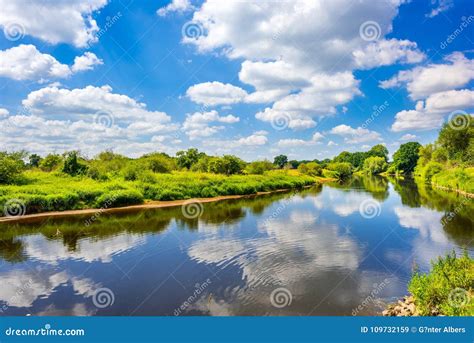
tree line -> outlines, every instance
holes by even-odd
[[[240,174],[262,174],[273,169],[297,169],[300,173],[312,176],[343,178],[355,173],[380,174],[417,174],[429,180],[433,175],[447,168],[473,165],[474,145],[474,133],[472,116],[467,115],[463,118],[463,126],[459,126],[459,118],[455,118],[443,126],[435,143],[424,146],[417,142],[409,142],[401,145],[393,156],[393,160],[389,162],[389,153],[385,145],[379,144],[364,152],[355,152],[343,151],[332,159],[315,160],[289,160],[287,156],[282,154],[274,157],[273,161],[265,160],[246,162],[234,155],[212,156],[193,148],[177,152],[175,156],[160,152],[147,154],[135,159],[118,154],[108,150],[100,153],[92,159],[86,158],[77,151],[71,151],[61,154],[49,154],[44,157],[34,154],[29,154],[23,151],[10,153],[5,151],[0,152],[0,184],[15,183],[20,178],[23,171],[29,169],[38,169],[45,172],[61,172],[70,176],[85,175],[96,180],[106,180],[109,174],[121,174],[127,180],[137,180],[143,172],[168,173],[181,170],[229,175]]]

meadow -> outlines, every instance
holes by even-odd
[[[317,178],[309,176],[302,175],[294,171],[276,170],[266,172],[261,175],[224,175],[208,173],[185,171],[176,171],[169,173],[160,173],[148,174],[146,178],[142,178],[135,180],[126,180],[119,175],[110,177],[106,180],[95,180],[83,175],[71,176],[60,172],[52,173],[40,171],[25,171],[23,175],[21,184],[5,185],[0,188],[0,206],[13,211],[23,211],[28,214],[50,211],[59,211],[89,208],[116,207],[140,204],[150,201],[164,201],[197,198],[203,198],[227,195],[245,195],[282,189],[300,188],[317,183]],[[21,204],[21,208],[15,208],[16,204]]]

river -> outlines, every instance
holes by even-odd
[[[407,284],[415,267],[422,272],[429,270],[431,260],[454,249],[460,254],[465,248],[472,257],[474,250],[474,234],[473,201],[458,195],[417,185],[411,180],[398,181],[375,177],[364,177],[310,188],[296,192],[278,193],[242,199],[202,204],[190,204],[185,207],[141,210],[129,213],[110,215],[98,212],[91,221],[90,215],[58,219],[42,219],[26,224],[0,224],[0,315],[9,315],[240,315],[377,315],[386,302],[394,301],[407,293]]]

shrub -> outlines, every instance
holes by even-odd
[[[415,272],[409,284],[408,289],[414,296],[417,309],[421,315],[431,315],[434,313],[451,316],[474,316],[474,286],[473,282],[474,278],[474,260],[465,252],[462,256],[457,258],[454,251],[443,258],[439,257],[437,261],[432,261],[432,269],[429,274],[422,274]]]
[[[73,151],[66,154],[62,171],[67,174],[74,176],[81,174],[84,174],[87,170],[87,166],[78,162],[77,157],[78,157],[78,153],[74,151]]]
[[[192,165],[191,169],[192,171],[201,172],[209,172],[209,164],[212,158],[208,156],[204,156],[200,158],[199,159],[196,163]]]
[[[100,181],[104,181],[108,180],[108,176],[104,173],[102,173],[100,169],[97,167],[93,166],[88,168],[87,173],[86,175],[91,178],[91,179]]]
[[[352,173],[352,167],[350,163],[346,162],[335,162],[331,163],[330,162],[327,166],[327,170],[328,169],[335,172],[335,176],[340,179],[345,178],[351,175]]]
[[[137,165],[135,163],[131,163],[124,169],[123,174],[123,176],[126,181],[135,181],[137,180],[142,169]]]
[[[155,183],[157,180],[153,172],[149,171],[150,170],[146,170],[138,173],[138,180],[144,183]]]
[[[110,207],[117,207],[131,205],[139,204],[143,203],[144,199],[142,194],[136,191],[130,190],[119,190],[115,191],[108,192],[100,196],[97,201],[97,206],[106,208]]]
[[[229,175],[237,174],[241,173],[246,163],[239,158],[235,156],[229,155],[225,155],[221,158],[217,157],[212,159],[209,164],[209,171],[213,173]]]
[[[155,154],[154,155],[148,158],[148,168],[155,173],[170,173],[174,168],[173,162],[172,162],[171,158],[163,156],[164,155]]]
[[[60,155],[56,154],[48,154],[40,163],[39,165],[40,169],[44,171],[49,172],[56,168],[60,165],[62,161],[62,157]]]
[[[446,163],[448,160],[448,153],[447,149],[443,147],[440,147],[433,151],[432,156],[433,161],[440,163]]]
[[[435,162],[428,162],[422,170],[421,173],[422,178],[427,182],[431,182],[432,177],[443,170],[443,166],[439,163]]]
[[[5,184],[12,183],[18,179],[22,172],[25,166],[23,160],[24,154],[20,152],[21,153],[14,153],[0,152],[0,184]]]
[[[265,173],[266,171],[273,170],[275,166],[271,162],[267,160],[262,160],[264,161],[258,161],[252,162],[247,165],[245,169],[248,174],[252,174],[261,175]]]
[[[322,172],[322,169],[320,165],[315,162],[310,162],[308,163],[302,163],[298,166],[298,170],[300,173],[312,176],[321,176]]]
[[[365,159],[363,164],[363,168],[365,172],[373,175],[375,174],[379,174],[385,171],[386,171],[388,166],[384,157],[374,156]]]

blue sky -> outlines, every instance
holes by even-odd
[[[424,143],[434,141],[443,122],[456,113],[474,113],[474,5],[470,0],[450,1],[314,1],[132,1],[128,0],[14,1],[0,0],[0,6],[5,9],[0,15],[0,114],[0,142],[3,150],[25,150],[42,154],[78,149],[90,157],[107,148],[133,157],[152,151],[174,152],[193,146],[212,154],[236,154],[247,160],[267,158],[283,153],[294,159],[329,158],[344,150],[359,151],[382,142],[393,153],[401,143],[414,140]]]

